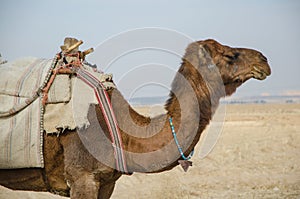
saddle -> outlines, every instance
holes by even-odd
[[[8,62],[0,65],[0,101],[1,105],[0,110],[0,168],[4,169],[37,167],[40,168],[44,167],[43,156],[43,137],[44,133],[63,133],[65,129],[73,130],[77,128],[85,128],[89,126],[89,122],[86,117],[88,112],[89,105],[98,103],[95,97],[93,89],[88,87],[85,83],[79,80],[75,77],[74,72],[76,64],[80,64],[81,68],[103,83],[105,89],[116,88],[112,81],[112,75],[102,73],[85,61],[85,56],[93,51],[92,48],[82,52],[78,50],[78,46],[83,42],[73,38],[66,38],[61,48],[62,51],[56,55],[54,59],[23,58],[13,62]],[[76,107],[76,111],[82,113],[73,115],[74,91],[83,90],[85,96],[82,100],[84,105]],[[66,67],[69,63],[72,67]]]

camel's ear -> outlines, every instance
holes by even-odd
[[[194,43],[189,44],[187,48],[184,56],[183,61],[186,61],[191,64],[195,67],[198,67],[199,62],[198,57],[199,44],[196,42],[192,42]]]
[[[186,50],[186,55],[185,53],[184,60],[185,60],[192,64],[195,67],[199,67],[199,68],[203,67],[207,67],[210,68],[211,66],[215,66],[212,59],[210,48],[207,48],[206,44],[204,43],[194,42],[190,44]]]
[[[211,56],[213,50],[209,44],[205,43],[201,45]]]
[[[222,45],[216,41],[211,39],[207,40],[202,43],[203,46],[206,50],[211,56],[212,57],[214,57],[218,55],[218,54],[222,54],[224,53],[224,49]]]
[[[199,45],[198,54],[199,65],[200,67],[204,67],[211,68],[215,66],[215,65],[211,56],[211,52],[205,48],[205,45]]]

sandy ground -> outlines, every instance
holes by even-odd
[[[195,155],[192,159],[193,165],[186,174],[179,166],[170,171],[158,174],[134,174],[131,176],[124,176],[118,181],[112,199],[127,198],[192,198],[252,198],[300,198],[300,104],[277,104],[251,105],[226,105],[226,116],[222,133],[214,149],[208,156],[203,159],[199,158],[199,149],[200,145],[197,146]],[[41,193],[13,191],[0,187],[0,199],[9,198],[14,199],[18,198],[27,199],[31,198],[48,199],[63,199],[61,197],[46,193]],[[140,111],[147,112],[148,108],[139,108]],[[156,107],[155,112],[160,110]]]

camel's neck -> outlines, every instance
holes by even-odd
[[[169,122],[169,117],[173,117],[173,122],[179,143],[182,147],[183,151],[186,156],[191,152],[199,140],[201,133],[208,124],[217,105],[217,103],[211,101],[209,95],[208,89],[204,86],[196,85],[192,78],[183,74],[178,73],[175,78],[172,87],[172,92],[166,106],[167,113],[153,118],[145,117],[139,114],[133,110],[118,91],[113,92],[112,97],[112,101],[122,135],[123,142],[127,159],[129,170],[135,172],[152,172],[170,169],[177,165],[177,161],[181,158],[176,145],[174,141]],[[196,76],[195,78],[201,79],[201,77]]]

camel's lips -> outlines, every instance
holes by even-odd
[[[271,74],[269,73],[271,73],[269,69],[267,70],[262,69],[262,67],[254,66],[253,66],[252,70],[249,72],[245,74],[240,74],[233,78],[232,81],[228,82],[227,82],[223,85],[228,85],[230,84],[238,86],[250,79],[253,78],[260,80],[262,80],[267,79],[265,78]]]
[[[263,80],[267,78],[266,77],[270,75],[271,73],[270,71],[266,71],[260,67],[256,66],[253,66],[253,71],[252,69],[251,74],[254,76],[252,77],[259,80]]]

